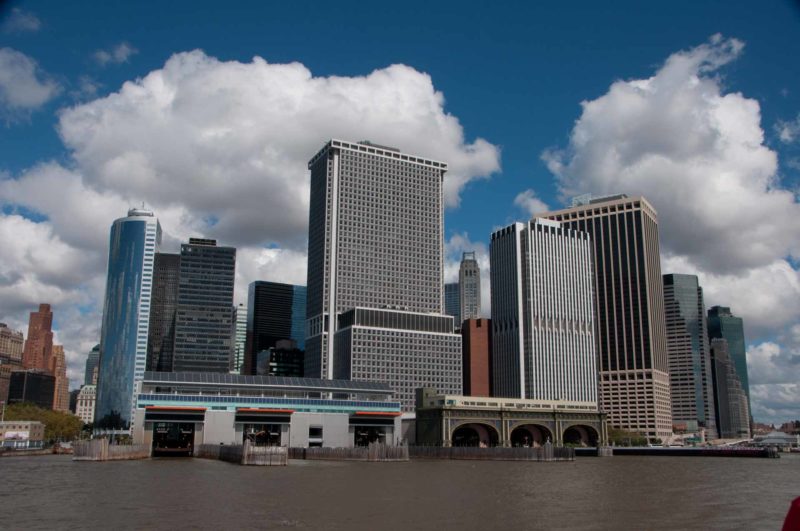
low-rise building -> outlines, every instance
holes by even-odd
[[[86,424],[92,423],[94,421],[94,417],[96,401],[96,385],[83,385],[78,394],[75,413]]]
[[[37,421],[5,421],[0,423],[0,446],[7,448],[24,449],[42,448],[44,444],[44,435],[45,425]]]

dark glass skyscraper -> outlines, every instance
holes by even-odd
[[[258,354],[276,346],[279,340],[293,340],[301,351],[305,349],[305,324],[307,292],[306,287],[267,281],[256,281],[249,284],[248,297],[246,344],[245,374],[255,374]]]
[[[100,346],[99,344],[92,348],[87,358],[85,366],[84,385],[96,385],[95,372],[98,368],[100,355]]]
[[[175,324],[178,299],[178,290],[180,274],[180,254],[157,253],[155,257],[153,286],[148,340],[147,371],[171,371],[175,336]]]
[[[675,274],[663,275],[665,306],[665,312],[671,388],[673,424],[685,424],[690,431],[694,425],[707,429],[707,438],[716,438],[716,420],[713,397],[713,386],[710,363],[710,356],[706,328],[706,316],[702,290],[695,275]]]
[[[450,315],[454,317],[454,321],[455,329],[460,329],[462,321],[460,307],[461,307],[460,298],[459,283],[455,282],[456,283],[446,283],[444,286],[444,302],[445,308],[444,312],[446,315]]]
[[[734,316],[731,312],[729,307],[714,306],[708,310],[707,326],[710,339],[719,338],[726,339],[728,346],[728,352],[748,401],[748,409],[751,413],[748,374],[746,356],[746,347],[743,329],[743,322],[742,318]]]
[[[748,399],[733,361],[730,356],[728,341],[722,338],[712,338],[710,344],[711,371],[714,384],[713,395],[716,414],[716,423],[720,438],[750,438],[750,413]]]
[[[130,209],[127,217],[116,220],[111,227],[106,290],[101,334],[100,361],[95,418],[95,431],[126,431],[130,429],[135,403],[133,399],[136,383],[143,378],[146,365],[148,331],[154,257],[161,242],[161,227],[151,211],[140,209]]]
[[[215,240],[191,238],[188,244],[181,244],[179,284],[172,371],[229,372],[234,340],[233,307],[236,249],[232,247],[219,247]]]

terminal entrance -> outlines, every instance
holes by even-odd
[[[244,424],[243,429],[243,442],[248,440],[255,446],[281,446],[281,432],[282,424],[276,424],[266,423],[264,424]]]
[[[563,442],[567,445],[587,447],[596,447],[599,438],[596,430],[590,426],[576,425],[566,429],[563,436]]]
[[[515,428],[510,435],[511,447],[539,447],[543,445],[547,442],[552,442],[552,438],[549,430],[544,426],[529,424],[531,425],[522,425]]]
[[[365,447],[372,443],[386,443],[386,431],[385,427],[379,426],[356,426],[354,434],[354,445],[357,447]]]
[[[471,423],[460,426],[453,431],[452,438],[452,446],[477,447],[491,447],[498,446],[499,442],[499,435],[496,429],[487,425],[475,423]]]
[[[193,447],[195,431],[195,427],[194,423],[171,422],[155,422],[153,429],[153,456],[191,456],[193,451]]]

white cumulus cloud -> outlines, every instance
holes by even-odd
[[[127,62],[134,55],[138,53],[138,50],[126,42],[122,42],[107,50],[98,50],[94,52],[93,57],[96,62],[101,66],[106,66],[110,64],[119,64]]]
[[[792,143],[800,137],[800,113],[798,116],[793,120],[788,121],[780,120],[775,124],[775,130],[782,143]]]
[[[60,85],[42,72],[35,60],[24,54],[11,48],[0,48],[0,116],[8,122],[40,107],[58,95],[61,90]]]
[[[7,18],[0,26],[4,33],[12,33],[35,32],[41,28],[41,22],[36,15],[30,12],[24,11],[18,8],[13,8]]]
[[[537,214],[546,212],[550,210],[549,206],[537,196],[533,189],[528,189],[519,193],[514,200],[514,205],[520,208],[531,217]]]

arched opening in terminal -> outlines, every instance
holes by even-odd
[[[546,441],[552,442],[552,435],[549,429],[540,425],[529,424],[527,425],[521,425],[512,430],[510,437],[511,447],[538,447],[544,445]]]
[[[497,431],[494,427],[488,425],[475,423],[460,426],[453,431],[452,438],[452,446],[485,447],[490,447],[497,446],[499,442],[499,435]]]
[[[354,444],[358,447],[365,447],[372,443],[378,442],[379,443],[385,443],[386,439],[386,428],[382,426],[356,426],[354,434]]]
[[[598,432],[593,427],[582,425],[576,425],[568,428],[564,431],[563,438],[564,445],[585,446],[593,447],[597,446],[599,438]]]
[[[175,422],[155,422],[153,428],[153,435],[152,450],[153,456],[191,456],[193,451],[193,447],[195,432],[195,427],[194,423]]]

